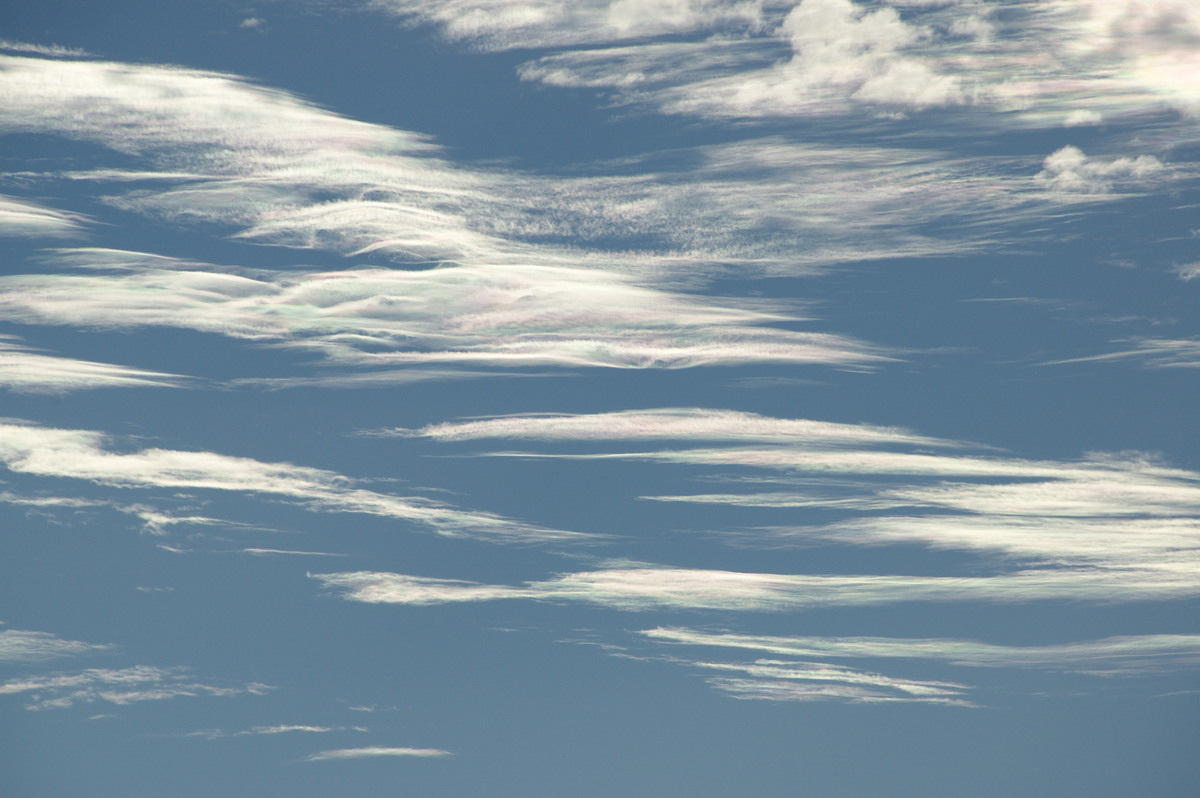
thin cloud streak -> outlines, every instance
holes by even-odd
[[[514,599],[589,603],[622,610],[672,609],[746,611],[778,611],[840,606],[870,606],[919,601],[953,602],[960,601],[1011,603],[1051,600],[1100,602],[1189,599],[1200,594],[1194,570],[1144,569],[1051,568],[1016,571],[987,577],[928,577],[885,575],[793,575],[647,567],[623,568],[562,574],[551,580],[526,582],[523,586],[489,585],[466,581],[370,571],[309,574],[326,588],[338,591],[344,599],[367,603],[388,603],[414,606]]]
[[[706,680],[711,686],[735,698],[747,700],[795,701],[838,701],[846,703],[927,703],[966,707],[977,706],[964,696],[969,687],[958,683],[897,678],[827,663],[786,661],[761,659],[753,663],[691,662],[693,667],[709,670],[742,672],[745,677],[712,677]]]
[[[405,757],[426,758],[452,755],[448,750],[430,748],[388,747],[373,746],[357,748],[328,750],[315,753],[310,755],[303,760],[308,762],[382,757]]]
[[[589,414],[531,413],[435,424],[415,430],[382,430],[370,434],[404,437],[425,437],[444,442],[498,438],[551,441],[640,440],[725,440],[841,446],[851,445],[904,444],[923,446],[960,446],[957,442],[921,436],[900,428],[826,422],[804,419],[781,419],[741,411],[680,407]]]
[[[96,644],[64,639],[46,632],[19,630],[0,630],[0,663],[8,664],[40,662],[63,657],[83,656],[110,652],[116,647],[110,644]]]
[[[400,497],[359,488],[350,478],[325,470],[284,463],[267,463],[249,458],[227,456],[210,452],[156,449],[120,454],[105,450],[106,436],[94,431],[45,428],[12,420],[0,424],[0,462],[16,473],[85,480],[117,488],[193,488],[281,496],[303,507],[318,511],[362,513],[412,522],[429,527],[439,534],[515,542],[588,541],[595,536],[539,527],[486,513],[463,510],[421,497]]]
[[[684,628],[659,628],[638,631],[640,635],[664,643],[732,648],[799,657],[832,657],[866,659],[912,659],[938,661],[965,667],[1008,668],[1030,668],[1112,675],[1136,675],[1167,670],[1186,670],[1200,665],[1200,635],[1144,635],[1120,636],[1082,642],[1037,646],[1005,646],[964,639],[916,639],[873,637],[829,637],[749,635],[730,633],[710,633]]]
[[[147,666],[135,666],[122,669],[88,669],[81,672],[19,678],[0,683],[0,695],[34,693],[26,708],[32,710],[64,709],[79,704],[89,704],[99,701],[121,705],[183,697],[233,697],[247,695],[262,695],[275,688],[257,682],[239,686],[218,685],[193,680],[186,668],[163,668]]]
[[[34,202],[7,195],[0,194],[0,236],[57,237],[70,237],[79,235],[90,220],[85,216],[53,209]]]
[[[80,250],[63,252],[67,263],[114,269],[112,274],[19,275],[0,278],[0,317],[22,323],[117,329],[139,326],[168,326],[320,352],[327,364],[386,372],[405,366],[460,364],[500,367],[554,366],[565,367],[673,368],[758,362],[805,363],[869,367],[890,361],[888,354],[852,337],[796,331],[768,325],[804,320],[797,316],[641,286],[626,276],[584,269],[528,266],[450,267],[421,271],[362,269],[327,272],[233,270],[114,250]]]
[[[0,387],[19,393],[37,393],[58,394],[79,390],[118,387],[188,387],[197,381],[181,375],[143,370],[112,364],[80,360],[41,353],[20,343],[13,337],[0,334]]]

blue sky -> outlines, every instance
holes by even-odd
[[[1200,654],[1200,461],[1196,415],[1200,70],[1200,10],[1189,0],[375,0],[164,3],[39,1],[10,4],[0,42],[0,402],[0,734],[11,757],[0,790],[15,796],[728,796],[1190,796],[1194,789]]]

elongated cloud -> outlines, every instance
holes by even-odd
[[[443,749],[400,747],[389,747],[374,746],[346,749],[336,749],[317,752],[306,757],[305,761],[320,761],[385,757],[410,757],[423,758],[447,756],[451,753]]]
[[[74,236],[81,232],[88,220],[84,216],[56,210],[34,202],[6,195],[0,195],[0,236],[22,236],[53,237]]]
[[[778,701],[838,701],[848,703],[928,703],[970,707],[976,705],[964,697],[969,687],[956,683],[898,678],[825,663],[784,661],[761,659],[751,664],[741,663],[695,662],[691,666],[709,670],[742,672],[745,676],[729,677],[712,677],[707,680],[711,686],[736,698]]]
[[[189,379],[180,375],[142,370],[113,364],[94,362],[43,354],[18,342],[9,336],[0,335],[0,388],[26,393],[62,393],[77,390],[113,387],[183,387],[189,383]]]
[[[347,572],[310,575],[326,587],[340,591],[344,598],[358,602],[422,605],[515,599],[589,603],[624,610],[669,609],[710,609],[740,611],[775,611],[838,606],[866,606],[915,601],[979,601],[1008,603],[1058,599],[1096,602],[1181,599],[1200,595],[1194,570],[1065,568],[1026,570],[985,577],[930,577],[875,575],[815,576],[646,567],[566,573],[550,580],[528,582],[521,586],[494,585],[383,572]]]
[[[1120,342],[1126,344],[1126,348],[1113,352],[1095,355],[1048,362],[1044,365],[1057,365],[1077,363],[1133,360],[1151,368],[1200,368],[1200,339],[1167,339],[1141,338]]]
[[[754,362],[821,363],[870,366],[888,359],[869,345],[844,336],[788,330],[767,325],[798,319],[791,315],[640,286],[627,277],[606,272],[541,266],[451,267],[420,271],[373,269],[310,273],[230,270],[111,250],[83,250],[64,253],[68,263],[90,263],[115,269],[115,273],[27,275],[0,278],[0,318],[28,323],[123,329],[135,326],[173,326],[255,341],[293,345],[322,352],[331,364],[386,370],[408,365],[453,364],[501,367],[548,365],[577,367],[674,368]]]
[[[835,423],[800,419],[780,419],[747,412],[698,408],[659,408],[647,410],[586,414],[530,413],[467,421],[436,424],[416,430],[395,430],[394,435],[426,437],[441,441],[453,441],[498,438],[553,441],[564,440],[722,440],[790,443],[794,442],[818,445],[866,445],[899,443],[924,446],[956,446],[956,443],[917,435],[899,428]]]
[[[146,449],[124,455],[105,450],[106,437],[99,432],[47,428],[25,423],[0,423],[0,461],[13,472],[48,477],[80,479],[120,488],[192,488],[282,496],[302,506],[321,511],[364,513],[422,524],[448,536],[473,536],[512,541],[587,540],[589,535],[542,528],[485,513],[461,510],[421,497],[400,497],[359,488],[350,478],[329,471],[285,463],[271,463],[201,451]]]
[[[1012,667],[1078,671],[1116,675],[1191,668],[1200,664],[1200,635],[1145,635],[1121,636],[1081,642],[1039,646],[1005,646],[964,639],[916,639],[873,637],[827,637],[750,635],[730,633],[711,633],[683,628],[656,628],[638,632],[651,639],[666,643],[730,648],[801,657],[831,657],[865,659],[911,659],[941,661],[960,666],[997,668]]]
[[[111,651],[113,646],[106,644],[95,644],[63,639],[47,632],[16,630],[0,630],[0,663],[14,663],[37,662],[63,657],[80,656]]]
[[[232,686],[196,681],[185,668],[163,668],[147,666],[136,666],[123,669],[90,669],[79,672],[20,678],[0,683],[0,695],[35,693],[27,707],[32,710],[58,709],[101,701],[118,705],[194,696],[231,697],[246,695],[261,695],[274,688],[256,683]]]

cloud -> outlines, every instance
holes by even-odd
[[[108,644],[95,644],[63,639],[45,632],[16,630],[0,630],[0,664],[39,662],[62,657],[79,656],[109,652],[115,647]]]
[[[1088,158],[1078,147],[1066,146],[1053,153],[1044,160],[1044,170],[1035,177],[1050,190],[1059,192],[1089,194],[1102,194],[1111,191],[1116,180],[1131,183],[1142,182],[1165,171],[1166,167],[1156,157],[1143,155],[1133,158],[1123,157],[1104,161]]]
[[[1193,368],[1200,367],[1200,339],[1175,339],[1136,338],[1123,341],[1130,348],[1102,354],[1047,362],[1042,365],[1060,365],[1077,363],[1125,360],[1136,360],[1151,368]],[[1184,279],[1191,279],[1186,274]]]
[[[227,456],[211,452],[149,449],[124,454],[105,450],[106,436],[92,431],[48,428],[12,421],[0,424],[0,462],[14,472],[46,477],[80,479],[118,488],[189,488],[277,495],[316,511],[361,513],[403,520],[429,527],[440,534],[522,542],[588,540],[593,536],[533,526],[487,513],[462,510],[422,497],[400,497],[359,488],[353,480],[334,472],[286,463],[267,463],[249,458]]]
[[[10,336],[0,334],[0,388],[23,393],[65,393],[70,391],[111,387],[184,387],[193,381],[189,378],[174,374],[149,371],[111,364],[80,360],[44,354],[22,344]]]
[[[91,220],[85,216],[53,209],[28,200],[0,194],[0,236],[67,237],[78,235]]]
[[[384,747],[373,746],[357,748],[326,750],[309,755],[304,761],[318,761],[386,757],[410,757],[425,758],[445,756],[451,755],[449,751],[430,748]]]
[[[969,687],[956,683],[898,678],[825,663],[784,661],[761,659],[751,664],[739,663],[693,662],[691,666],[710,670],[743,672],[746,677],[712,677],[707,680],[711,686],[737,699],[782,701],[838,701],[848,703],[926,703],[970,707],[976,706],[964,696]]]
[[[1164,670],[1191,669],[1200,663],[1200,635],[1143,635],[1121,636],[1081,642],[1038,646],[1006,646],[961,639],[917,639],[874,637],[829,637],[749,635],[730,633],[711,633],[683,628],[659,628],[639,631],[649,639],[672,644],[724,647],[798,657],[831,657],[865,659],[909,659],[937,661],[965,667],[1010,668],[1030,668],[1112,675],[1133,675]]]
[[[1185,78],[1197,58],[1200,16],[1189,0],[1052,0],[1032,6],[1016,2],[894,3],[887,5],[834,0],[803,0],[798,3],[764,4],[754,25],[725,24],[715,15],[709,21],[717,35],[681,42],[662,38],[625,45],[614,35],[591,49],[574,49],[546,54],[521,67],[522,77],[555,85],[583,85],[613,89],[619,102],[646,104],[665,112],[731,118],[816,116],[829,117],[959,106],[1002,126],[1047,126],[1094,124],[1104,117],[1155,113],[1165,103],[1189,115],[1200,109],[1200,90]],[[542,46],[562,46],[557,42],[527,37]]]
[[[955,442],[921,436],[900,428],[825,422],[803,419],[780,419],[747,412],[683,407],[587,414],[533,413],[510,415],[460,422],[448,422],[426,426],[417,430],[383,430],[375,434],[425,437],[444,442],[496,438],[554,441],[569,440],[717,440],[807,444],[821,446],[904,444],[924,446],[958,446]]]
[[[282,724],[271,726],[256,726],[249,729],[231,732],[218,729],[207,729],[189,733],[185,736],[201,737],[213,739],[252,736],[273,735],[289,733],[301,733],[316,734],[345,731],[349,730],[363,732],[368,730],[364,727],[346,727],[342,726],[332,727],[312,725]]]
[[[870,345],[845,336],[785,329],[769,325],[800,320],[797,316],[730,300],[725,302],[646,287],[623,275],[586,269],[537,266],[448,267],[428,270],[354,269],[332,272],[232,270],[113,250],[69,250],[66,263],[91,262],[92,268],[109,267],[116,273],[18,275],[0,278],[0,317],[24,323],[119,329],[141,326],[169,326],[318,351],[330,365],[388,371],[398,367],[442,364],[517,367],[548,365],[564,367],[673,368],[757,362],[810,363],[865,367],[888,361],[888,356]]]
[[[37,44],[3,39],[0,43],[0,50],[54,57],[82,57],[91,55],[87,51],[77,48],[54,45]]]
[[[1200,474],[1164,463],[1144,453],[1091,454],[1075,461],[1035,460],[965,451],[970,445],[925,438],[907,430],[770,418],[757,415],[689,408],[573,416],[555,415],[512,416],[444,424],[402,433],[449,441],[504,437],[531,440],[656,440],[731,441],[736,445],[650,451],[589,453],[495,452],[485,455],[573,460],[637,460],[694,466],[754,468],[783,473],[770,482],[792,487],[787,490],[641,496],[649,500],[769,508],[815,507],[846,513],[852,517],[819,525],[769,526],[726,533],[740,545],[786,546],[831,543],[847,546],[910,545],[978,553],[1005,567],[1033,567],[1017,579],[1043,598],[1058,590],[1036,580],[1060,578],[1063,591],[1078,586],[1081,598],[1095,598],[1095,584],[1130,579],[1146,588],[1152,583],[1173,584],[1200,571]],[[558,583],[536,583],[532,597],[557,596]],[[894,585],[897,597],[915,589],[915,582]],[[998,582],[972,582],[987,594]],[[868,448],[882,443],[900,450]]]
[[[123,669],[88,669],[81,672],[19,678],[0,683],[0,695],[32,693],[26,708],[33,710],[59,709],[102,701],[118,705],[126,705],[138,702],[200,696],[231,697],[246,695],[261,695],[274,688],[257,682],[239,686],[216,685],[193,680],[186,668],[162,668],[147,666],[135,666]]]
[[[435,26],[446,39],[465,43],[482,50],[531,49],[617,41],[687,33],[726,26],[754,29],[763,23],[762,0],[526,0],[444,0],[440,2],[425,0],[374,0],[373,6],[396,16],[408,23]]]
[[[284,555],[307,556],[340,557],[344,557],[349,555],[338,553],[320,552],[308,551],[286,550],[263,548],[242,548],[239,553],[242,553],[255,556],[279,556]]]
[[[526,582],[523,586],[489,585],[466,581],[367,571],[309,575],[327,588],[340,591],[344,599],[368,603],[419,605],[519,599],[559,602],[583,602],[628,611],[655,609],[751,611],[777,611],[840,606],[869,606],[918,601],[975,601],[1009,603],[1049,600],[1071,600],[1096,602],[1185,599],[1200,595],[1194,569],[1129,568],[1106,570],[1095,568],[1048,568],[1017,571],[982,577],[933,577],[882,575],[793,575],[650,567],[630,567],[562,574],[550,580]]]

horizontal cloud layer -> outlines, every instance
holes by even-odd
[[[445,756],[450,755],[450,751],[428,748],[391,747],[373,746],[356,748],[327,750],[312,754],[305,758],[305,761],[319,761],[353,759],[380,757],[412,757],[423,758]]]
[[[267,685],[255,683],[239,686],[228,686],[195,681],[185,668],[163,668],[147,666],[136,666],[122,669],[88,669],[81,672],[19,678],[0,683],[0,695],[35,693],[26,708],[34,710],[58,709],[100,701],[120,705],[190,696],[232,697],[250,694],[260,695],[274,688]]]
[[[63,393],[75,390],[115,387],[182,387],[189,384],[189,379],[179,375],[149,371],[111,364],[80,360],[41,353],[20,343],[10,336],[0,335],[0,388],[27,393]]]
[[[1038,646],[1005,646],[960,639],[915,639],[872,637],[819,637],[751,635],[728,633],[712,633],[683,628],[654,628],[638,633],[654,640],[667,643],[731,648],[800,657],[817,657],[911,659],[940,661],[959,666],[996,668],[1013,667],[1086,672],[1117,675],[1192,668],[1200,664],[1200,635],[1141,635],[1113,637],[1083,642]]]
[[[48,477],[81,479],[118,488],[192,488],[281,496],[302,506],[319,511],[363,513],[425,525],[444,535],[481,537],[499,541],[545,541],[588,540],[589,535],[543,528],[485,513],[463,510],[421,497],[400,497],[359,488],[353,480],[330,471],[284,463],[272,463],[202,451],[147,449],[130,453],[118,453],[105,449],[106,438],[102,433],[80,430],[56,429],[9,421],[0,425],[0,462],[13,472]]]
[[[114,647],[106,644],[95,644],[63,639],[47,632],[16,630],[0,630],[0,664],[38,662],[62,657],[77,656],[108,652]]]
[[[670,368],[764,362],[870,365],[888,360],[882,352],[849,337],[791,330],[769,325],[799,319],[745,303],[741,306],[644,287],[623,276],[607,272],[541,266],[449,267],[419,271],[379,269],[311,272],[224,269],[138,253],[103,250],[74,250],[63,253],[67,263],[114,270],[110,273],[21,275],[0,278],[0,318],[24,323],[119,329],[141,326],[169,326],[315,350],[324,354],[330,363],[376,370],[423,364],[461,364],[498,367],[550,365],[637,368]]]
[[[1076,600],[1097,602],[1180,599],[1200,596],[1200,586],[1193,573],[1131,567],[1123,569],[1061,568],[1018,571],[983,577],[932,577],[885,575],[796,575],[643,567],[619,568],[563,574],[549,580],[528,582],[521,586],[491,585],[467,581],[368,571],[315,574],[310,575],[348,600],[370,603],[425,605],[516,599],[590,603],[622,610],[673,609],[705,609],[743,611],[776,611],[839,606],[866,606],[919,601],[1021,602],[1047,600]]]
[[[84,216],[56,210],[34,202],[6,195],[0,195],[0,236],[27,236],[50,237],[72,236],[81,232],[88,219]]]

